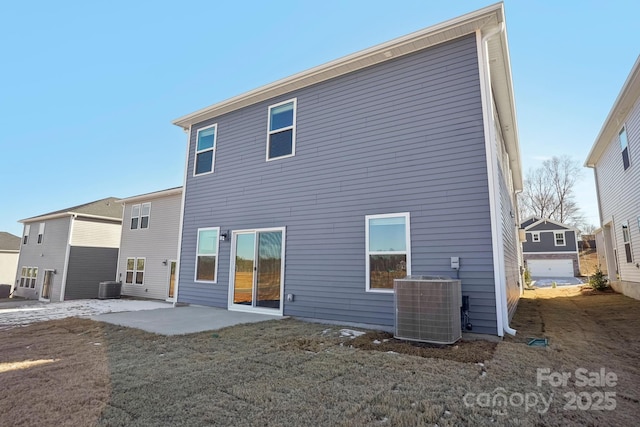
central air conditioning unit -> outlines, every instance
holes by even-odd
[[[409,340],[440,344],[452,344],[461,338],[461,306],[462,302],[461,281],[439,276],[407,276],[405,279],[394,279],[395,323],[395,338]]]

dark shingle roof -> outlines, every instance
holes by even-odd
[[[20,237],[14,235],[7,232],[0,232],[0,250],[13,250],[18,251],[20,248]]]
[[[59,215],[63,215],[67,213],[83,214],[96,216],[107,217],[117,219],[122,219],[122,206],[115,201],[120,198],[112,197],[107,197],[109,198],[102,199],[92,202],[68,208],[55,211],[21,220],[21,222],[29,222],[43,217]]]

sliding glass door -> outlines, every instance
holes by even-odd
[[[272,229],[251,230],[234,232],[232,242],[233,247],[232,260],[232,268],[233,274],[230,286],[230,296],[229,307],[240,310],[264,312],[277,312],[282,313],[282,301],[284,270],[284,228]]]

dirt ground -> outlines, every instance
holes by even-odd
[[[581,251],[579,255],[580,261],[580,272],[582,276],[590,276],[594,274],[598,265],[598,261],[597,252],[595,249],[590,249],[585,251]]]
[[[160,425],[257,425],[434,426],[485,425],[601,425],[620,426],[635,425],[640,413],[640,337],[639,302],[615,293],[595,294],[582,292],[576,287],[527,291],[511,324],[519,333],[499,343],[460,342],[452,346],[416,346],[396,341],[381,332],[354,337],[345,335],[339,327],[288,320],[237,326],[213,332],[167,337],[83,319],[56,320],[0,332],[0,425],[89,425],[112,426]],[[548,347],[528,347],[529,337],[548,338]],[[552,382],[565,375],[567,384]],[[583,386],[581,377],[590,378],[591,383]],[[604,370],[605,379],[593,378]]]

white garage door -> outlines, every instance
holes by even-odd
[[[574,275],[572,260],[527,260],[527,266],[532,277],[573,277]]]

